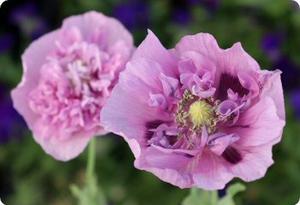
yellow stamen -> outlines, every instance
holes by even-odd
[[[189,112],[190,119],[194,126],[194,128],[198,128],[202,126],[203,125],[208,125],[208,126],[212,123],[213,117],[213,108],[211,105],[204,101],[197,101],[190,105]]]

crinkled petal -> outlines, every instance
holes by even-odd
[[[275,103],[276,108],[276,112],[279,117],[283,120],[285,120],[285,112],[284,99],[282,86],[281,79],[281,73],[283,73],[279,70],[277,70],[272,72],[270,71],[263,71],[264,74],[266,78],[266,82],[264,83],[263,88],[261,94],[261,98],[263,98],[266,96],[268,96],[272,98],[274,103]]]
[[[127,45],[131,47],[133,43],[132,37],[128,30],[117,20],[94,11],[91,11],[81,15],[72,16],[64,20],[62,28],[67,29],[74,27],[78,27],[82,34],[83,34],[83,38],[88,40],[97,42],[102,46],[110,46],[114,45],[117,41],[123,41],[127,43]]]
[[[50,127],[42,124],[39,122],[34,125],[33,131],[34,135],[33,136],[36,141],[40,144],[45,151],[47,153],[54,157],[55,159],[63,161],[67,161],[76,157],[82,152],[87,145],[89,141],[96,133],[79,133],[78,135],[74,136],[64,139],[64,136],[58,136],[63,133],[58,133],[55,129],[55,128],[50,132],[49,131]],[[97,133],[100,135],[106,134],[107,132],[103,130],[104,131]],[[50,136],[46,136],[50,133],[54,134]]]
[[[220,157],[209,151],[205,152],[203,152],[199,159],[195,159],[193,160],[197,160],[194,165],[196,168],[193,175],[194,184],[198,187],[206,190],[210,190],[223,189],[225,186],[233,177],[232,173],[230,173]]]
[[[58,32],[54,31],[42,37],[35,41],[27,48],[25,52],[22,56],[23,68],[23,76],[21,81],[17,87],[11,92],[11,94],[13,101],[14,107],[25,119],[30,129],[32,129],[34,124],[36,121],[38,116],[34,113],[32,111],[29,106],[28,102],[28,98],[29,94],[37,85],[36,79],[39,79],[40,74],[40,70],[45,62],[47,54],[53,49],[55,45],[53,43],[57,36]]]
[[[101,122],[105,129],[112,132],[116,133],[120,133],[124,136],[130,138],[143,139],[145,136],[147,130],[145,124],[149,122],[160,119],[160,120],[164,120],[162,116],[158,113],[157,109],[149,106],[147,102],[142,102],[133,95],[130,93],[128,93],[128,90],[123,89],[121,84],[118,84],[113,91],[111,96],[104,107],[101,112]]]
[[[258,64],[242,47],[240,43],[235,43],[231,48],[224,50],[223,54],[219,55],[218,64],[219,68],[221,69],[220,72],[226,72],[224,73],[234,74],[234,75],[241,71],[248,72],[253,72],[260,70],[260,66]]]
[[[266,144],[274,144],[279,142],[281,138],[283,128],[285,124],[285,121],[279,118],[277,114],[277,110],[274,101],[270,97],[266,97],[262,99],[256,104],[250,108],[244,113],[240,117],[240,118],[236,124],[236,127],[229,129],[226,133],[235,133],[240,136],[240,140],[236,143],[240,146],[258,146]]]
[[[159,40],[152,31],[148,30],[148,34],[144,41],[142,42],[136,50],[132,58],[133,60],[143,58],[159,63],[164,71],[165,74],[169,76],[173,77],[177,75],[177,71],[173,68],[176,68],[176,60],[175,56],[171,54],[168,50],[163,47]]]
[[[160,82],[159,78],[160,68],[158,64],[154,64],[150,65],[148,61],[141,59],[139,60],[135,60],[128,63],[127,68],[120,76],[119,82],[114,88],[110,97],[101,112],[101,121],[106,130],[116,133],[122,133],[122,136],[125,136],[129,138],[137,138],[138,141],[144,138],[147,130],[146,123],[157,120],[164,120],[167,118],[161,114],[161,110],[154,107],[149,106],[149,93],[155,93],[162,92],[161,86],[159,86]]]
[[[182,154],[172,154],[166,153],[153,147],[149,147],[143,151],[141,155],[136,159],[135,163],[135,167],[139,169],[144,170],[151,172],[162,180],[169,183],[177,186],[181,188],[187,188],[192,186],[192,180],[189,174],[184,171],[190,159]]]
[[[234,134],[227,134],[227,135],[223,133],[217,133],[211,136],[210,137],[210,141],[209,139],[208,145],[211,151],[217,155],[221,156],[227,147],[239,139],[239,136],[238,136]]]
[[[185,36],[179,41],[175,48],[178,53],[182,54],[188,52],[191,54],[191,51],[196,51],[194,52],[200,54],[204,57],[209,58],[205,61],[211,60],[209,61],[214,61],[213,62],[217,60],[221,50],[218,45],[217,42],[213,36],[207,33],[200,33],[198,34]]]
[[[245,147],[239,150],[242,156],[242,161],[234,165],[230,164],[227,165],[231,173],[235,176],[240,178],[245,181],[249,182],[250,181],[256,180],[263,177],[265,174],[268,168],[273,164],[272,153],[272,146],[271,144],[267,144],[265,145],[253,147]]]

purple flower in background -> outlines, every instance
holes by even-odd
[[[10,98],[3,87],[0,87],[0,117],[1,115],[0,122],[0,144],[8,142],[10,139],[15,138],[19,138],[24,135],[24,130],[25,124],[21,117],[18,114],[14,109],[12,105],[12,102]]]
[[[8,34],[4,34],[0,35],[0,53],[2,53],[8,50],[12,47],[14,43],[14,39],[12,35]]]
[[[147,5],[144,3],[145,2],[132,0],[133,1],[126,2],[119,5],[114,8],[113,12],[113,16],[122,22],[127,28],[132,29],[139,27],[147,27],[149,21],[148,16],[149,18],[149,13]]]
[[[300,91],[298,88],[298,90],[291,92],[291,104],[293,108],[294,109],[295,115],[299,120],[300,118]]]
[[[199,4],[199,2],[202,0],[187,0],[188,3],[192,5]]]
[[[299,83],[300,69],[290,58],[286,56],[282,56],[275,62],[273,67],[276,69],[281,69],[283,73],[282,74],[282,83],[285,90],[292,90],[299,87]]]
[[[220,4],[220,0],[201,0],[202,5],[204,5],[207,9],[211,11],[215,11],[219,6]]]
[[[42,147],[45,151],[56,159],[65,161],[76,157],[82,152],[92,137],[108,133],[103,128],[100,122],[100,111],[105,103],[118,79],[119,74],[124,68],[134,49],[132,36],[118,20],[93,11],[80,15],[67,17],[60,28],[47,34],[35,41],[27,48],[22,56],[23,72],[22,80],[12,92],[12,97],[15,109],[23,116],[28,126],[33,132],[33,137]]]
[[[176,23],[183,25],[184,25],[188,24],[191,20],[192,18],[192,14],[189,2],[187,2],[184,0],[173,0],[170,6],[172,7],[172,12],[171,16],[173,21]]]
[[[279,58],[280,54],[280,50],[284,37],[285,36],[281,33],[276,33],[277,32],[273,33],[269,33],[264,36],[261,43],[261,46],[264,52],[268,55],[270,59],[274,60]]]
[[[185,8],[176,8],[173,12],[173,20],[177,23],[182,24],[180,25],[184,25],[188,24],[191,19],[191,11],[190,13],[189,9]]]
[[[221,0],[187,0],[188,3],[193,6],[195,5],[199,5],[203,6],[209,11],[214,11],[219,7],[220,3]]]
[[[10,16],[10,22],[18,27],[19,27],[22,32],[23,33],[33,39],[40,37],[40,36],[48,31],[48,26],[47,24],[41,17],[38,13],[38,10],[35,4],[29,3],[27,3],[13,10]]]

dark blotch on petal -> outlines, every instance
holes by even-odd
[[[238,151],[238,150],[231,146],[229,146],[229,148],[228,146],[224,152],[223,151],[222,157],[227,161],[232,164],[236,164],[240,162],[242,160],[242,156],[241,155]]]
[[[152,138],[153,132],[149,130],[157,128],[160,124],[165,123],[161,120],[153,120],[155,121],[151,121],[147,122],[145,126],[146,126],[146,131],[145,136],[147,140],[148,138],[148,140]]]
[[[243,87],[239,81],[238,77],[225,73],[223,73],[222,75],[221,73],[220,81],[218,89],[218,94],[217,98],[221,100],[223,100],[227,99],[227,91],[229,88],[233,90],[234,92],[238,93],[241,97],[248,94],[249,92],[249,90]]]
[[[186,153],[182,155],[186,157],[189,158],[194,158],[196,156],[189,154]]]

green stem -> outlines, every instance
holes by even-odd
[[[216,191],[211,191],[210,196],[211,194],[211,204],[213,205],[217,205],[218,199],[218,192]]]
[[[96,140],[94,137],[90,142],[88,148],[88,158],[87,165],[86,176],[88,181],[94,178],[95,167],[96,161]]]

